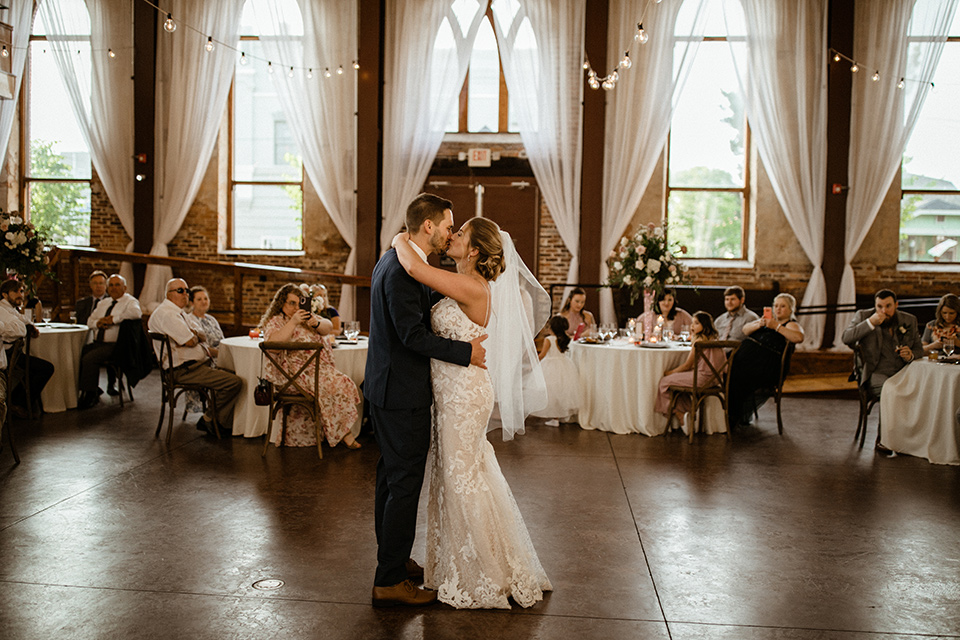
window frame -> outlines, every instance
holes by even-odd
[[[509,97],[503,69],[502,57],[499,48],[500,43],[498,39],[497,46],[499,69],[499,97],[498,120],[498,130],[490,132],[469,132],[469,90],[470,72],[469,67],[459,94],[458,103],[458,131],[445,131],[449,135],[458,135],[462,134],[473,135],[482,135],[516,133],[509,130]],[[492,7],[488,3],[483,20],[490,20],[490,25],[496,35]]]

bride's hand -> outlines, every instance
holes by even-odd
[[[391,243],[391,247],[397,247],[398,243],[402,241],[406,241],[409,240],[409,234],[406,232],[401,232],[396,235],[393,239]]]

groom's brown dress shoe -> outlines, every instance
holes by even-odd
[[[437,599],[436,592],[416,587],[409,579],[395,585],[387,587],[374,586],[372,592],[372,604],[376,607],[383,607],[399,605],[410,606],[424,606],[434,603]]]
[[[422,582],[424,577],[424,568],[411,558],[406,561],[405,566],[408,576],[408,578],[416,582]]]

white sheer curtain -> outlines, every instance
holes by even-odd
[[[270,60],[283,60],[285,65],[312,69],[312,79],[301,70],[291,77],[286,73],[273,73],[272,77],[282,109],[290,125],[290,131],[302,156],[304,169],[340,234],[351,249],[345,268],[345,274],[356,274],[356,212],[355,208],[356,168],[356,72],[350,64],[357,56],[357,0],[300,1],[294,0],[251,0],[258,22],[261,26],[260,40],[265,56]],[[350,319],[355,316],[355,287],[344,285],[338,310],[343,318]],[[325,69],[331,72],[329,79],[325,75]],[[336,73],[341,64],[343,73]]]
[[[901,164],[903,153],[927,95],[957,7],[957,0],[893,0],[883,3],[860,0],[855,7],[856,24],[852,57],[868,63],[881,73],[882,81],[874,82],[870,79],[871,69],[855,75],[852,89],[849,164],[849,192],[846,215],[845,262],[838,300],[839,305],[855,303],[855,276],[850,265],[874,222],[880,206]],[[835,344],[842,345],[841,336],[853,313],[837,314]],[[900,78],[909,78],[902,89],[896,88]]]
[[[622,71],[616,88],[607,94],[604,165],[603,210],[601,234],[601,282],[607,282],[606,256],[613,250],[633,216],[647,187],[665,144],[670,127],[673,110],[681,93],[684,81],[703,36],[705,0],[652,4],[643,19],[650,40],[642,46],[632,40],[636,30],[634,21],[648,3],[644,0],[611,0],[609,10],[608,58],[602,74],[616,66],[625,52],[621,48],[628,45],[633,67]],[[611,289],[605,288],[600,291],[601,322],[616,322]],[[667,95],[672,97],[667,105],[662,97]]]
[[[445,125],[449,121],[467,72],[473,45],[488,2],[473,0],[388,0],[386,10],[383,165],[383,221],[380,239],[381,251],[389,248],[392,239],[402,226],[407,205],[421,190],[443,138]]]
[[[580,207],[582,152],[582,93],[584,84],[582,66],[584,51],[585,0],[567,0],[561,3],[550,0],[494,0],[491,5],[505,79],[511,102],[516,108],[521,138],[546,204],[562,239],[572,257],[566,282],[575,281],[579,269],[580,247]]]
[[[5,5],[9,6],[5,13],[4,20],[13,27],[13,36],[11,56],[11,72],[15,77],[15,87],[13,99],[0,101],[0,150],[2,154],[0,158],[5,161],[7,148],[19,101],[21,83],[29,46],[29,37],[31,32],[33,19],[33,0],[8,0]],[[25,159],[21,158],[21,166],[25,166]]]
[[[770,177],[773,189],[793,231],[814,267],[800,306],[822,305],[826,303],[826,285],[821,266],[823,261],[826,158],[826,72],[827,0],[725,0],[725,14],[740,10],[733,3],[741,3],[746,24],[746,41],[731,37],[731,49],[750,124],[755,135],[760,156]],[[823,338],[825,318],[822,314],[801,317],[806,336],[801,348],[818,349]]]
[[[198,191],[216,140],[234,70],[236,51],[223,46],[216,46],[209,52],[205,50],[206,39],[194,31],[182,26],[172,33],[164,31],[161,23],[157,38],[156,135],[155,146],[157,172],[155,177],[154,238],[151,255],[168,256],[167,244],[175,237]],[[200,2],[185,0],[168,0],[166,8],[174,17],[219,41],[236,47],[243,0],[207,0]],[[165,298],[165,283],[171,276],[171,268],[151,265],[147,267],[144,285],[140,296],[141,304],[153,307]]]
[[[83,136],[91,151],[92,163],[126,233],[133,238],[134,145],[133,79],[132,6],[127,0],[46,0],[40,6],[38,18],[44,21],[49,45],[70,99],[70,104]],[[125,276],[132,282],[132,270],[129,263],[124,263]],[[125,250],[132,250],[132,240]],[[107,54],[108,49],[114,53],[113,58]]]

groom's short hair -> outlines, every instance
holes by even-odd
[[[408,233],[417,233],[424,221],[428,219],[437,224],[441,223],[444,218],[444,212],[448,209],[452,209],[452,202],[433,194],[423,193],[415,198],[407,208],[405,220]]]

